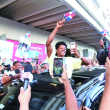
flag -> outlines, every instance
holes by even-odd
[[[104,31],[103,29],[100,33],[104,36],[105,36],[110,32],[108,31],[104,29]]]
[[[25,36],[26,38],[30,37],[30,30]]]
[[[65,20],[66,18],[68,22],[70,20],[75,16],[74,12],[77,10],[74,10],[69,12],[65,14],[64,13]]]

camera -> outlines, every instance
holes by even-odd
[[[11,65],[9,63],[8,65],[4,65],[5,68],[2,70],[1,71],[2,74],[4,74],[4,71],[7,70],[7,72],[11,70]]]
[[[102,50],[98,51],[97,56],[97,60],[98,60],[100,65],[105,65],[106,59],[106,57],[109,57],[110,59],[110,46],[107,41],[105,42],[104,43],[104,49],[100,49]]]

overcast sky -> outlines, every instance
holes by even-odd
[[[110,10],[110,0],[96,0],[100,3],[101,7],[105,8],[109,8]]]

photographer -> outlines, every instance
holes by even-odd
[[[81,63],[83,65],[89,65],[90,64],[88,60],[85,58],[80,56],[78,52],[77,48],[72,48],[70,52],[72,53],[70,54],[73,54],[77,57],[79,58],[73,58],[71,57],[69,62],[69,60],[65,62],[67,66],[67,71],[70,79],[72,74],[73,69],[77,69],[81,67]],[[60,27],[61,28],[64,24],[65,20],[64,19],[62,20],[57,22],[57,24],[55,28],[48,38],[46,43],[47,51],[48,59],[49,61],[50,71],[52,71],[51,68],[52,70],[53,61],[53,57],[51,56],[53,49],[52,51],[52,47],[51,44],[56,34]],[[61,41],[62,42],[57,42],[55,46],[56,48],[57,57],[65,57],[67,46],[65,42]],[[71,65],[73,66],[68,66]]]
[[[108,57],[110,57],[110,46],[107,41],[103,43],[103,40],[100,40],[99,45],[103,48],[97,52],[97,60],[98,60],[100,65],[105,65],[106,59]]]
[[[0,74],[4,68],[5,70],[5,66],[3,65],[2,65],[0,67]]]
[[[18,69],[21,70],[22,67],[20,62],[19,61],[15,61],[13,64],[13,66],[11,68],[11,74],[12,72],[11,77],[9,73],[8,75],[8,72],[4,71],[6,72],[4,73],[2,78],[1,79],[1,83],[3,86],[8,85],[4,83],[7,83],[9,80],[9,85],[11,82],[10,81],[13,79],[17,79],[18,78],[19,80],[20,74],[21,73],[16,74],[14,71]]]

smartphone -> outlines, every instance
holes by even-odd
[[[75,48],[75,42],[71,42],[71,48]],[[70,52],[73,53],[75,52]]]
[[[71,48],[75,48],[75,42],[71,42]]]
[[[63,58],[59,57],[58,58],[54,58],[53,67],[53,74],[54,78],[57,78],[62,76],[63,68]]]

